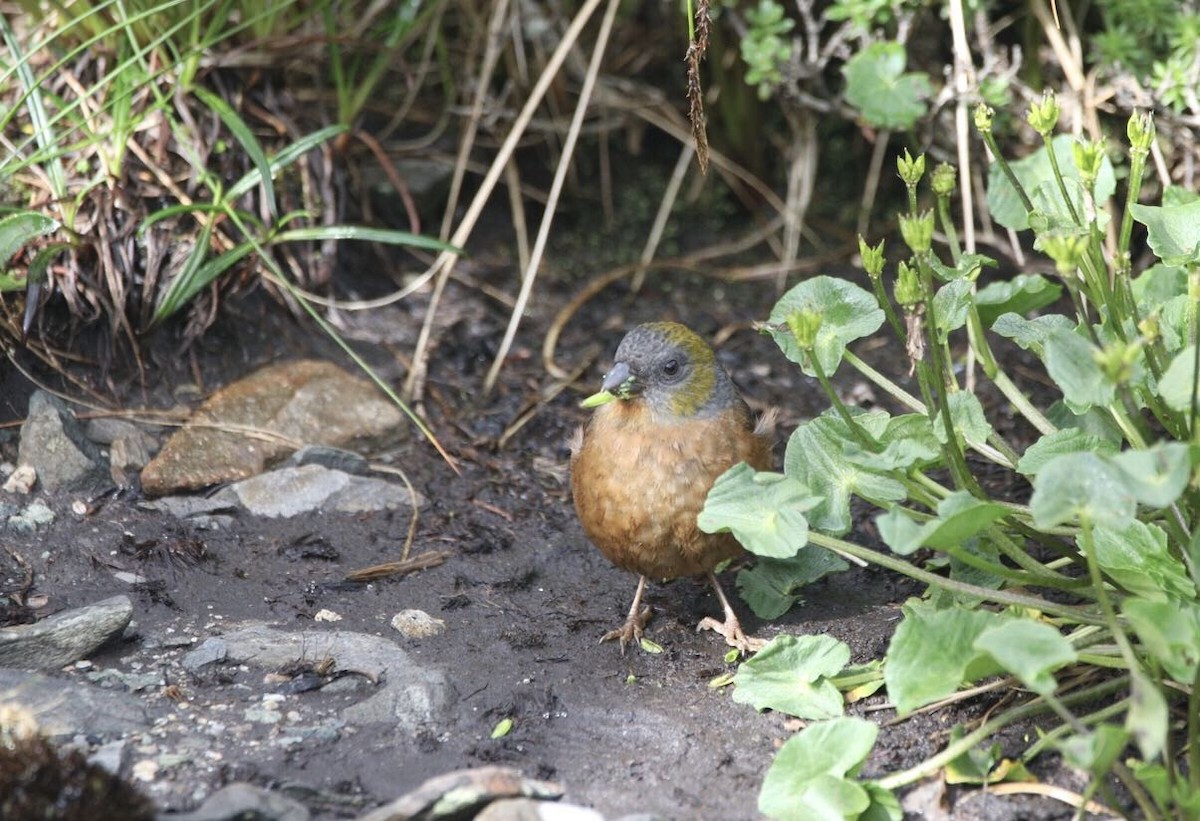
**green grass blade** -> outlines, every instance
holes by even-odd
[[[204,88],[198,86],[192,89],[193,94],[218,115],[254,163],[260,174],[269,212],[274,219],[278,214],[277,204],[269,162],[258,141],[244,121],[225,100]]]

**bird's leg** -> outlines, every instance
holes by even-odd
[[[601,643],[614,639],[619,639],[622,652],[624,654],[626,646],[631,641],[640,642],[646,624],[650,618],[651,612],[650,608],[641,609],[641,602],[646,584],[646,576],[640,576],[638,585],[632,605],[625,621],[621,627],[604,634],[601,638]]]
[[[767,642],[763,639],[747,636],[743,631],[738,618],[725,595],[715,573],[709,571],[707,576],[723,608],[725,620],[722,624],[712,617],[704,617],[697,626],[697,631],[711,629],[724,637],[728,645],[737,649],[744,655],[751,652],[756,652],[764,647]]]

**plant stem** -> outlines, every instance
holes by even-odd
[[[1044,700],[1039,698],[1004,713],[989,721],[949,745],[941,752],[907,770],[892,774],[881,779],[877,782],[881,787],[891,790],[911,784],[933,775],[945,765],[967,752],[1007,725],[1047,712],[1051,709]],[[1065,706],[1097,700],[1129,686],[1129,676],[1121,676],[1063,697],[1062,702]]]
[[[834,389],[829,379],[817,357],[812,351],[808,351],[808,359],[819,382],[827,397],[856,440],[868,451],[872,453],[877,453],[879,449],[879,444],[853,417]]]
[[[1099,606],[1104,617],[1104,622],[1112,634],[1123,657],[1131,671],[1138,671],[1140,667],[1136,654],[1118,619],[1102,575],[1095,553],[1093,534],[1093,526],[1089,516],[1085,514],[1080,516],[1081,528],[1078,539],[1079,544],[1087,562],[1089,573]]]
[[[1037,610],[1083,624],[1107,625],[1103,617],[1092,614],[1078,607],[1060,604],[1036,597],[999,590],[994,590],[953,580],[922,569],[904,560],[834,537],[810,530],[808,542],[833,551],[843,553],[900,573],[916,580],[964,595],[1008,606]]]
[[[844,353],[845,361],[861,373],[894,399],[904,405],[911,411],[922,414],[927,414],[927,406],[920,400],[897,385],[847,349]]]
[[[882,280],[882,276],[870,277],[877,301],[884,313],[897,339],[902,343],[906,343],[907,334],[897,316],[893,303],[887,295]]]

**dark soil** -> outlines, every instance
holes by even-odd
[[[767,316],[775,291],[769,284],[730,285],[664,273],[634,298],[619,284],[600,296],[567,328],[558,351],[568,367],[594,345],[603,351],[575,391],[563,392],[500,450],[493,447],[500,435],[550,381],[540,366],[540,345],[551,317],[581,283],[542,284],[494,397],[481,400],[478,389],[508,310],[468,287],[452,284],[447,298],[457,320],[442,328],[432,363],[426,411],[440,440],[461,461],[459,477],[418,437],[376,457],[400,467],[431,503],[421,512],[412,551],[449,550],[445,564],[402,579],[355,585],[342,581],[351,570],[399,558],[410,514],[265,520],[242,515],[226,530],[200,530],[139,508],[134,500],[106,500],[88,516],[73,515],[67,494],[47,499],[59,519],[36,537],[6,537],[6,546],[33,565],[34,592],[49,596],[48,613],[126,592],[136,600],[134,637],[92,659],[98,668],[175,670],[181,650],[163,650],[163,638],[213,636],[244,620],[267,620],[283,627],[313,627],[313,615],[324,607],[344,617],[334,627],[394,637],[421,662],[448,670],[460,697],[450,723],[409,739],[383,729],[360,729],[328,744],[284,749],[255,741],[213,738],[214,756],[162,772],[151,794],[163,806],[182,810],[222,783],[243,779],[300,794],[319,818],[345,817],[402,794],[433,774],[488,763],[504,763],[565,785],[568,799],[595,807],[609,816],[650,811],[665,818],[754,819],[757,792],[776,749],[798,726],[779,714],[758,714],[708,682],[730,669],[720,637],[693,630],[700,618],[720,613],[710,589],[688,578],[650,589],[654,615],[647,635],[665,649],[660,655],[598,643],[598,637],[623,619],[637,579],[610,566],[583,536],[572,509],[567,482],[568,439],[586,415],[575,406],[582,392],[593,387],[623,331],[642,320],[677,318],[705,334]],[[316,332],[285,319],[272,301],[260,296],[231,302],[220,324],[185,361],[153,362],[144,389],[132,378],[116,386],[126,406],[169,405],[192,383],[207,392],[269,360],[316,353],[346,364]],[[805,599],[778,623],[762,624],[738,601],[746,627],[764,638],[783,632],[830,634],[849,643],[855,663],[882,656],[904,601],[922,588],[890,574],[866,568],[835,576],[806,590]],[[784,420],[777,458],[792,427],[826,407],[817,385],[788,363],[770,341],[745,328],[721,345],[721,357],[754,407],[781,406]],[[228,702],[253,703],[272,688],[259,673],[234,668],[219,675],[183,677],[145,698],[159,710],[187,720]],[[900,769],[941,749],[955,723],[983,716],[992,701],[916,717],[884,730],[867,775]],[[418,641],[400,638],[388,625],[393,614],[417,607],[447,622],[443,635]],[[0,420],[21,418],[29,386],[14,373],[3,374]],[[393,350],[406,355],[411,348],[396,342],[359,346],[396,383],[404,373]],[[418,298],[391,316],[401,340],[414,338],[425,303]],[[1061,804],[1009,804],[1002,817],[1070,817]],[[472,275],[511,288],[513,265],[502,260],[491,267],[476,262]],[[870,361],[903,370],[896,345],[866,344]],[[884,721],[882,693],[852,707],[851,712]],[[112,575],[113,564],[136,570],[152,581],[132,588]],[[192,564],[173,559],[173,546],[201,544],[204,559]],[[316,691],[297,697],[336,709],[347,698]],[[511,734],[493,741],[491,730],[505,716],[515,720]],[[871,544],[873,515],[865,511],[857,538]],[[1019,732],[1003,745],[1010,755],[1023,747]],[[15,428],[1,455],[15,461]],[[148,546],[130,556],[130,542]]]

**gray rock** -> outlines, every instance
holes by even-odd
[[[147,729],[151,724],[141,699],[129,694],[34,673],[0,668],[0,706],[25,709],[37,717],[39,731],[54,741],[67,741],[82,733],[95,737],[117,737]]]
[[[306,445],[291,455],[285,462],[283,466],[288,467],[297,467],[313,464],[355,475],[365,475],[369,470],[368,462],[364,457],[352,451],[328,446],[316,445]]]
[[[103,445],[109,445],[121,438],[138,438],[149,452],[157,450],[158,443],[156,438],[143,430],[140,426],[127,420],[113,417],[100,417],[88,421],[85,426],[86,435],[91,441]]]
[[[563,793],[558,784],[524,778],[519,771],[507,767],[488,766],[453,772],[431,778],[409,793],[362,816],[358,821],[432,821],[451,818],[470,818],[482,808],[496,800],[519,797],[545,799],[558,799]]]
[[[128,741],[123,739],[100,745],[89,757],[89,762],[106,770],[115,775],[121,775],[127,756]]]
[[[182,519],[217,513],[235,512],[239,506],[236,496],[226,488],[210,497],[200,496],[168,496],[153,500],[142,500],[137,504],[140,508],[169,514]]]
[[[284,795],[266,790],[247,783],[235,783],[227,786],[212,795],[195,811],[187,813],[165,813],[158,816],[159,821],[309,821],[310,813],[304,805]]]
[[[298,467],[289,467],[267,472],[234,484],[229,488],[248,511],[258,516],[286,518],[313,511],[354,513],[411,507],[412,500],[406,488],[384,480],[355,476],[313,464]],[[418,496],[417,505],[423,504],[424,499]]]
[[[310,631],[287,632],[264,625],[253,625],[222,636],[229,660],[272,670],[300,661],[316,663],[332,657],[337,670],[358,673],[376,682],[386,681],[383,688],[366,700],[343,711],[343,719],[357,723],[386,722],[402,732],[410,732],[441,719],[456,699],[456,692],[443,671],[420,666],[402,649],[389,639],[346,631]]]
[[[22,424],[18,455],[18,462],[35,467],[40,485],[47,490],[76,490],[93,489],[106,483],[104,462],[99,449],[85,434],[81,426],[63,402],[50,394],[39,390],[30,397],[26,421]]]
[[[159,671],[154,671],[139,673],[133,672],[129,673],[114,669],[106,669],[87,673],[86,678],[90,681],[103,687],[111,687],[123,689],[132,692],[139,692],[165,686],[166,682],[164,675]]]
[[[132,603],[128,597],[122,595],[60,613],[33,624],[0,629],[0,666],[33,670],[56,669],[86,657],[107,642],[122,633],[132,618]]]
[[[53,511],[41,500],[34,500],[24,509],[7,517],[7,525],[10,530],[19,533],[33,533],[42,527],[50,524],[55,520],[56,516]]]
[[[474,817],[474,821],[604,821],[604,817],[594,810],[577,805],[534,800],[529,798],[510,798],[492,802]]]
[[[202,668],[207,665],[225,660],[228,654],[228,647],[222,638],[208,638],[199,647],[185,654],[182,660],[183,667],[190,672],[196,673]]]

